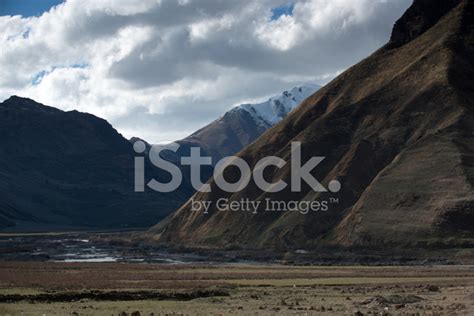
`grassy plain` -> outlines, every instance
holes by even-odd
[[[250,315],[411,315],[474,315],[474,268],[470,266],[382,266],[378,267],[348,266],[339,267],[236,265],[171,265],[108,263],[74,263],[0,262],[0,315],[118,315],[123,312],[129,315],[137,311],[142,315],[221,315],[234,314]]]

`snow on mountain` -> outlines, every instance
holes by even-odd
[[[253,104],[243,104],[228,111],[222,116],[183,139],[178,141],[180,148],[176,153],[170,151],[169,161],[178,160],[185,155],[189,157],[190,148],[195,147],[200,147],[202,155],[212,157],[213,164],[224,157],[233,155],[262,135],[265,131],[283,119],[296,107],[305,99],[321,87],[314,85],[306,84],[294,88],[279,95],[271,98],[264,102]]]
[[[273,126],[284,118],[298,105],[309,96],[318,90],[320,86],[311,84],[307,84],[302,86],[296,87],[289,91],[285,91],[280,95],[272,97],[265,102],[254,104],[242,104],[232,109],[231,111],[245,111],[249,113],[257,124],[266,128]]]

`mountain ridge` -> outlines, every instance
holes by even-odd
[[[163,201],[163,195],[152,192],[134,193],[134,152],[131,144],[124,138],[105,120],[91,114],[74,111],[64,111],[38,103],[30,99],[14,96],[0,103],[0,226],[18,230],[40,230],[44,227],[68,228],[75,227],[104,228],[148,227],[151,221],[159,220],[180,204],[192,191],[177,192],[167,195],[168,200]],[[160,174],[150,169],[150,175],[163,178]]]
[[[133,143],[141,141],[145,142],[145,152],[137,155],[147,156],[151,145],[136,137],[127,140],[107,121],[94,115],[73,110],[65,111],[39,103],[31,99],[14,95],[0,103],[0,155],[0,165],[3,169],[0,173],[0,227],[20,231],[29,230],[89,228],[147,228],[180,206],[194,191],[190,183],[189,170],[184,167],[182,185],[174,192],[164,194],[147,189],[143,192],[134,192],[134,159],[137,154],[133,149]],[[153,178],[163,182],[167,181],[168,175],[150,164],[149,160],[145,159],[146,181]],[[181,154],[190,148],[185,144],[179,153],[164,150],[161,156],[166,160],[179,163]],[[212,174],[212,167],[203,171],[203,177],[207,179]],[[258,136],[247,135],[247,142],[251,141]],[[237,126],[245,134],[245,128]]]
[[[178,156],[188,155],[191,147],[200,147],[203,155],[209,156],[213,158],[213,165],[223,157],[233,155],[245,147],[256,139],[269,128],[277,123],[284,118],[309,95],[315,92],[320,86],[313,84],[305,84],[293,88],[280,94],[270,98],[266,101],[250,104],[242,104],[233,108],[225,113],[220,117],[181,140],[177,141],[183,148],[178,151]]]
[[[258,189],[253,181],[242,191],[234,194],[223,192],[211,181],[212,193],[195,193],[192,200],[214,202],[222,197],[237,202],[240,198],[298,200],[312,201],[334,197],[340,202],[328,212],[302,215],[295,212],[278,213],[264,212],[253,214],[242,212],[220,212],[214,206],[206,215],[191,209],[191,199],[162,224],[151,230],[161,242],[188,246],[241,247],[274,247],[291,248],[333,246],[361,246],[414,245],[433,242],[442,243],[446,233],[455,240],[473,240],[472,227],[459,231],[459,223],[469,222],[473,207],[473,178],[472,109],[472,53],[472,0],[456,1],[451,9],[440,1],[429,2],[416,0],[407,12],[431,11],[430,5],[442,7],[448,11],[435,13],[438,19],[422,26],[415,36],[397,46],[389,43],[343,73],[304,101],[295,111],[238,154],[252,166],[263,156],[275,155],[289,160],[290,141],[301,141],[304,160],[314,156],[326,156],[325,161],[312,174],[326,186],[330,180],[337,179],[343,184],[339,194],[313,192],[307,185],[301,192],[284,191],[276,194],[265,193]],[[271,180],[281,179],[289,182],[289,168],[284,167],[271,173]],[[402,25],[411,25],[409,18],[414,15],[405,13],[395,25],[394,31]],[[226,174],[231,178],[237,178],[237,174],[231,170]],[[436,156],[438,146],[446,151],[442,155]],[[451,158],[449,165],[443,167],[443,159]]]

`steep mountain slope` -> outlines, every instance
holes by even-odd
[[[233,155],[256,139],[268,129],[283,119],[298,105],[307,97],[317,90],[319,86],[311,84],[307,84],[292,89],[261,103],[253,104],[243,104],[234,108],[227,112],[221,117],[182,140],[177,141],[182,147],[178,154],[180,156],[189,154],[189,147],[200,147],[204,154],[213,157],[213,163],[226,156]]]
[[[165,196],[154,192],[134,193],[134,152],[131,144],[104,120],[89,114],[75,111],[65,112],[35,102],[29,99],[13,96],[0,104],[0,227],[17,225],[16,229],[33,229],[72,227],[147,227],[152,222],[160,219],[182,203],[193,191],[185,189]],[[152,170],[149,175],[161,177]]]
[[[173,163],[179,167],[182,173],[184,183],[183,188],[189,187],[191,171],[188,165],[181,165],[181,158],[185,156],[189,156],[192,147],[199,147],[201,150],[201,155],[212,157],[212,166],[201,166],[201,181],[206,182],[213,174],[214,166],[221,158],[235,154],[256,139],[268,129],[283,119],[298,105],[308,96],[321,87],[313,84],[306,84],[302,86],[295,87],[289,91],[285,91],[280,95],[271,98],[264,102],[253,104],[243,104],[234,108],[227,112],[221,117],[210,123],[184,139],[176,141],[180,146],[177,151],[166,150],[169,145],[153,145],[157,147],[161,146],[162,150],[160,154],[162,158]],[[142,141],[146,148],[145,153],[147,154],[152,146],[145,141],[136,137],[132,137],[129,141],[133,144],[137,141]]]
[[[314,156],[326,156],[325,160],[311,173],[327,187],[330,181],[336,179],[343,185],[338,193],[317,193],[306,185],[298,192],[291,192],[289,186],[279,193],[263,193],[253,181],[243,190],[237,193],[228,193],[221,190],[211,181],[212,193],[196,193],[187,203],[165,221],[152,229],[162,242],[191,245],[300,248],[326,246],[370,246],[471,243],[474,239],[474,117],[474,39],[473,22],[474,2],[470,0],[431,1],[415,0],[413,4],[394,26],[390,42],[372,55],[346,71],[305,101],[279,124],[270,129],[252,144],[238,154],[252,166],[263,157],[276,155],[290,162],[291,141],[302,142],[302,162]],[[282,201],[330,201],[328,210],[301,214],[301,207],[294,211],[266,211],[262,209],[255,213],[246,211],[219,211],[215,203],[222,198],[237,202],[244,198],[263,201],[267,199]],[[280,169],[271,169],[266,175],[268,181],[275,182],[281,179],[289,183],[291,169],[289,162]],[[208,215],[192,209],[192,200],[212,202]],[[229,167],[224,176],[230,181],[238,179],[239,172]]]

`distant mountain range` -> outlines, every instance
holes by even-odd
[[[237,154],[253,167],[260,158],[275,155],[289,160],[292,140],[301,142],[303,162],[314,156],[325,156],[324,160],[312,173],[327,189],[331,180],[339,180],[341,189],[318,193],[305,184],[300,192],[292,192],[289,186],[278,193],[265,193],[253,181],[240,192],[230,193],[223,191],[211,180],[212,193],[197,193],[177,211],[151,230],[161,242],[188,246],[299,249],[321,247],[359,247],[381,249],[397,247],[453,247],[457,245],[474,245],[474,0],[415,0],[412,5],[395,24],[389,42],[370,56],[346,71],[306,100],[285,118]],[[265,201],[299,202],[328,201],[328,210],[301,214],[301,206],[294,211],[260,211],[255,213],[244,211],[220,211],[216,204],[224,199],[230,203],[245,199]],[[289,163],[279,169],[273,168],[267,175],[267,181],[274,182],[281,180],[290,183],[291,168]],[[192,201],[206,201],[212,203],[208,214],[192,210]],[[228,169],[225,176],[235,180],[239,177],[239,170]],[[271,121],[271,115],[256,115],[262,124]],[[248,116],[253,117],[250,109]]]
[[[0,104],[0,227],[23,231],[54,230],[85,228],[116,228],[149,227],[176,209],[194,193],[186,172],[181,186],[175,192],[164,194],[147,190],[143,193],[134,193],[134,158],[133,143],[137,138],[128,141],[104,120],[90,114],[73,111],[66,112],[36,102],[30,99],[13,96]],[[183,146],[178,154],[167,151],[163,153],[164,158],[175,162],[179,161],[180,155],[192,146],[201,146],[208,152],[212,152],[215,158],[236,152],[263,133],[269,126],[287,115],[289,111],[313,91],[313,87],[300,87],[259,105],[246,105],[234,110],[182,141]],[[168,175],[147,162],[146,167],[147,179],[155,178],[164,182]],[[204,181],[211,175],[212,167],[203,172]],[[253,116],[245,112],[252,109]],[[254,115],[261,110],[261,116]]]
[[[177,141],[181,146],[175,158],[177,162],[182,155],[188,155],[191,147],[200,147],[202,155],[211,156],[214,164],[220,159],[236,153],[256,139],[268,129],[276,124],[286,117],[293,109],[309,96],[318,90],[320,86],[312,84],[307,84],[301,86],[295,87],[289,91],[285,91],[281,94],[270,98],[264,102],[252,104],[243,104],[235,107],[227,112],[222,116],[184,139]]]
[[[172,162],[181,169],[187,189],[190,182],[189,176],[190,172],[189,166],[183,166],[180,162],[182,157],[190,155],[190,149],[193,147],[199,147],[201,151],[201,156],[212,157],[212,166],[201,166],[201,180],[204,184],[213,174],[214,166],[221,158],[235,154],[244,148],[260,136],[268,129],[281,121],[296,107],[305,99],[318,90],[320,86],[313,84],[307,84],[301,86],[295,87],[289,91],[285,91],[279,95],[270,98],[264,102],[252,104],[242,104],[233,108],[217,119],[185,138],[181,140],[176,141],[180,146],[177,151],[166,150],[168,145],[154,145],[161,146],[163,150],[160,155],[164,159]],[[133,143],[140,140],[146,143],[147,153],[152,145],[137,137],[132,137],[129,142]]]

